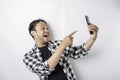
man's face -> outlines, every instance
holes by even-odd
[[[41,21],[40,22],[36,24],[35,30],[37,31],[35,31],[36,33],[37,40],[38,38],[40,42],[41,41],[43,43],[49,42],[48,41],[49,33],[47,24]]]

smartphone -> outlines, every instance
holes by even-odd
[[[85,14],[85,18],[88,26],[89,24],[90,26],[90,21],[88,16],[86,15]],[[93,31],[90,31],[90,34],[93,34]]]

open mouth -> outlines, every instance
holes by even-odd
[[[43,36],[46,38],[48,38],[49,34],[44,34]]]
[[[48,36],[49,35],[45,35],[43,36],[47,38]]]

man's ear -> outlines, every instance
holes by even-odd
[[[31,31],[31,35],[34,36],[36,36],[36,32],[35,31]]]

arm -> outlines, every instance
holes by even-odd
[[[95,27],[95,25],[90,23],[90,25],[88,27],[89,31],[92,31],[93,33],[90,37],[90,38],[85,44],[78,46],[70,47],[67,49],[68,53],[68,56],[71,58],[76,59],[84,56],[89,53],[87,52],[87,50],[88,52],[94,43],[97,37],[98,29],[96,25]]]
[[[55,52],[47,61],[47,62],[50,67],[50,68],[54,69],[58,62],[65,48],[65,47],[62,42],[58,47]]]
[[[90,25],[88,25],[88,30],[94,32],[92,33],[94,34],[90,35],[90,39],[86,42],[85,46],[86,50],[90,50],[90,49],[94,43],[97,37],[98,29],[99,28],[95,25],[90,23]]]
[[[56,66],[58,62],[60,57],[61,57],[62,53],[64,50],[65,46],[63,44],[65,43],[62,42],[59,47],[58,47],[53,55],[47,60],[43,62],[42,60],[42,56],[40,56],[39,50],[31,51],[30,52],[25,54],[24,57],[23,61],[26,65],[26,66],[30,71],[35,73],[39,75],[41,80],[46,80],[47,77],[48,79],[48,75],[50,75],[52,71],[53,71],[55,66]],[[37,49],[39,48],[34,48]]]
[[[79,46],[75,46],[71,47],[71,45],[68,49],[67,47],[66,50],[68,54],[67,53],[68,57],[69,57],[73,59],[77,59],[82,57],[88,54],[88,51],[84,48],[84,44],[83,44]]]
[[[62,42],[58,47],[55,52],[47,61],[47,62],[51,69],[52,68],[53,69],[58,63],[61,56],[65,48],[71,45],[72,45],[73,40],[72,35],[76,33],[76,31],[75,31],[71,33],[64,38]]]
[[[37,73],[42,76],[43,75],[45,77],[50,74],[53,70],[54,69],[49,68],[49,66],[46,61],[44,62],[42,61],[42,57],[39,55],[40,53],[36,51],[34,52],[35,51],[30,51],[30,52],[25,54],[24,57],[23,61],[26,65],[27,68],[31,71],[35,73]],[[37,48],[36,47],[36,49],[37,49]]]
[[[33,52],[33,50],[28,53],[25,54],[23,61],[26,65],[27,68],[31,71],[35,73],[36,73],[42,77],[39,77],[43,80],[46,78],[47,78],[48,75],[52,73],[51,72],[55,69],[54,68],[58,63],[61,56],[63,52],[66,47],[71,45],[72,43],[72,37],[71,39],[72,35],[76,32],[72,32],[72,33],[66,36],[58,47],[55,52],[49,59],[44,62],[42,61],[42,57],[40,55],[39,50],[36,50],[39,48],[33,48],[35,49]]]

